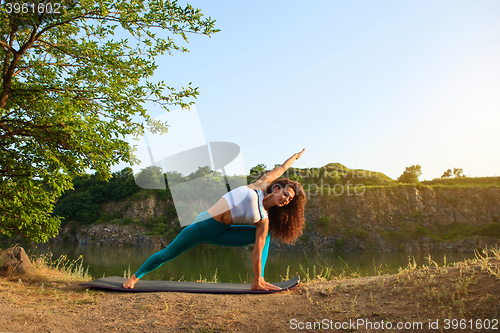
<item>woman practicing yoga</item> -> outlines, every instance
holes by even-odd
[[[239,187],[225,194],[216,204],[206,211],[198,215],[195,222],[184,228],[179,234],[167,247],[148,258],[134,275],[123,284],[124,288],[132,289],[139,279],[148,273],[158,268],[166,262],[172,260],[185,251],[200,243],[205,242],[223,246],[243,246],[255,243],[252,258],[254,275],[251,290],[279,290],[280,288],[264,281],[264,269],[267,258],[270,239],[269,232],[275,237],[286,243],[290,243],[296,240],[302,232],[304,223],[304,208],[306,200],[304,191],[300,183],[284,178],[278,179],[292,164],[296,159],[300,158],[305,149],[300,152],[295,154],[278,167],[266,173],[256,182],[246,186]],[[233,225],[233,223],[251,224],[249,225]]]

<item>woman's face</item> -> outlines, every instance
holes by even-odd
[[[292,199],[294,198],[295,194],[295,192],[292,186],[287,186],[283,187],[279,186],[275,186],[273,190],[275,202],[278,207],[281,207],[289,204]]]

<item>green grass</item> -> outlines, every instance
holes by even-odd
[[[428,181],[423,181],[422,184],[427,185],[434,187],[448,188],[449,187],[453,188],[476,187],[484,188],[495,187],[500,187],[500,177],[462,177],[460,178],[438,178]]]
[[[437,225],[437,231],[433,231],[426,227],[418,225],[417,224],[415,234],[418,236],[426,236],[437,241],[456,241],[467,238],[476,236],[489,237],[496,237],[500,238],[500,223],[494,222],[480,226],[472,226],[468,223],[464,222],[454,222],[448,226],[443,226]]]
[[[408,188],[416,188],[419,190],[428,189],[432,190],[441,189],[453,190],[473,187],[482,188],[496,188],[500,187],[500,177],[471,177],[444,179],[436,179],[429,181],[423,181],[416,184],[407,184],[399,183],[391,179],[386,180],[383,176],[368,178],[358,178],[360,181],[351,181],[357,177],[352,177],[340,178],[339,183],[344,189],[342,195],[338,195],[340,190],[338,188],[336,194],[334,191],[334,185],[320,187],[317,183],[318,179],[306,179],[304,183],[304,190],[312,195],[326,195],[342,197],[348,193],[354,194],[354,185],[358,184],[362,184],[363,190],[367,192],[379,190],[390,191]],[[346,186],[346,180],[350,180],[350,186]],[[356,173],[364,170],[352,170]],[[358,192],[361,190],[358,185]],[[313,186],[314,183],[318,186]]]

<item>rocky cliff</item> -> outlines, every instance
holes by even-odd
[[[459,188],[427,187],[399,186],[368,189],[361,195],[319,196],[309,200],[306,212],[308,224],[318,231],[306,240],[315,242],[318,248],[332,248],[347,251],[394,251],[417,252],[469,252],[478,247],[497,244],[500,231],[500,188]]]
[[[470,252],[474,249],[498,244],[500,233],[500,187],[484,188],[466,187],[468,188],[395,186],[367,188],[362,194],[324,195],[310,196],[306,209],[306,228],[303,236],[292,246],[287,246],[273,240],[272,247],[276,249],[311,249],[347,251],[394,251],[417,252]],[[112,220],[104,224],[88,226],[79,230],[77,236],[78,242],[108,245],[162,246],[169,242],[159,237],[147,237],[148,229],[137,225],[158,218],[165,218],[165,214],[174,207],[172,203],[149,197],[133,202],[127,200],[117,203],[110,203],[103,207],[108,215],[119,216],[135,222],[135,226],[118,227]],[[175,219],[167,219],[167,228],[178,224]],[[63,231],[62,235],[67,235],[69,231]]]

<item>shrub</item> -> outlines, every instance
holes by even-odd
[[[339,248],[340,248],[344,245],[344,241],[343,240],[339,238],[338,240],[337,238],[335,245]]]
[[[356,234],[356,237],[361,238],[366,238],[367,234],[367,231],[362,229],[358,229],[360,230],[357,230],[355,234]]]
[[[478,228],[479,229],[477,233],[479,235],[489,237],[500,237],[500,223],[495,222]]]
[[[417,225],[416,228],[416,233],[419,235],[428,236],[430,232],[427,228],[419,225]]]
[[[318,225],[321,227],[324,227],[328,225],[331,219],[329,218],[331,217],[320,217],[318,221]]]

